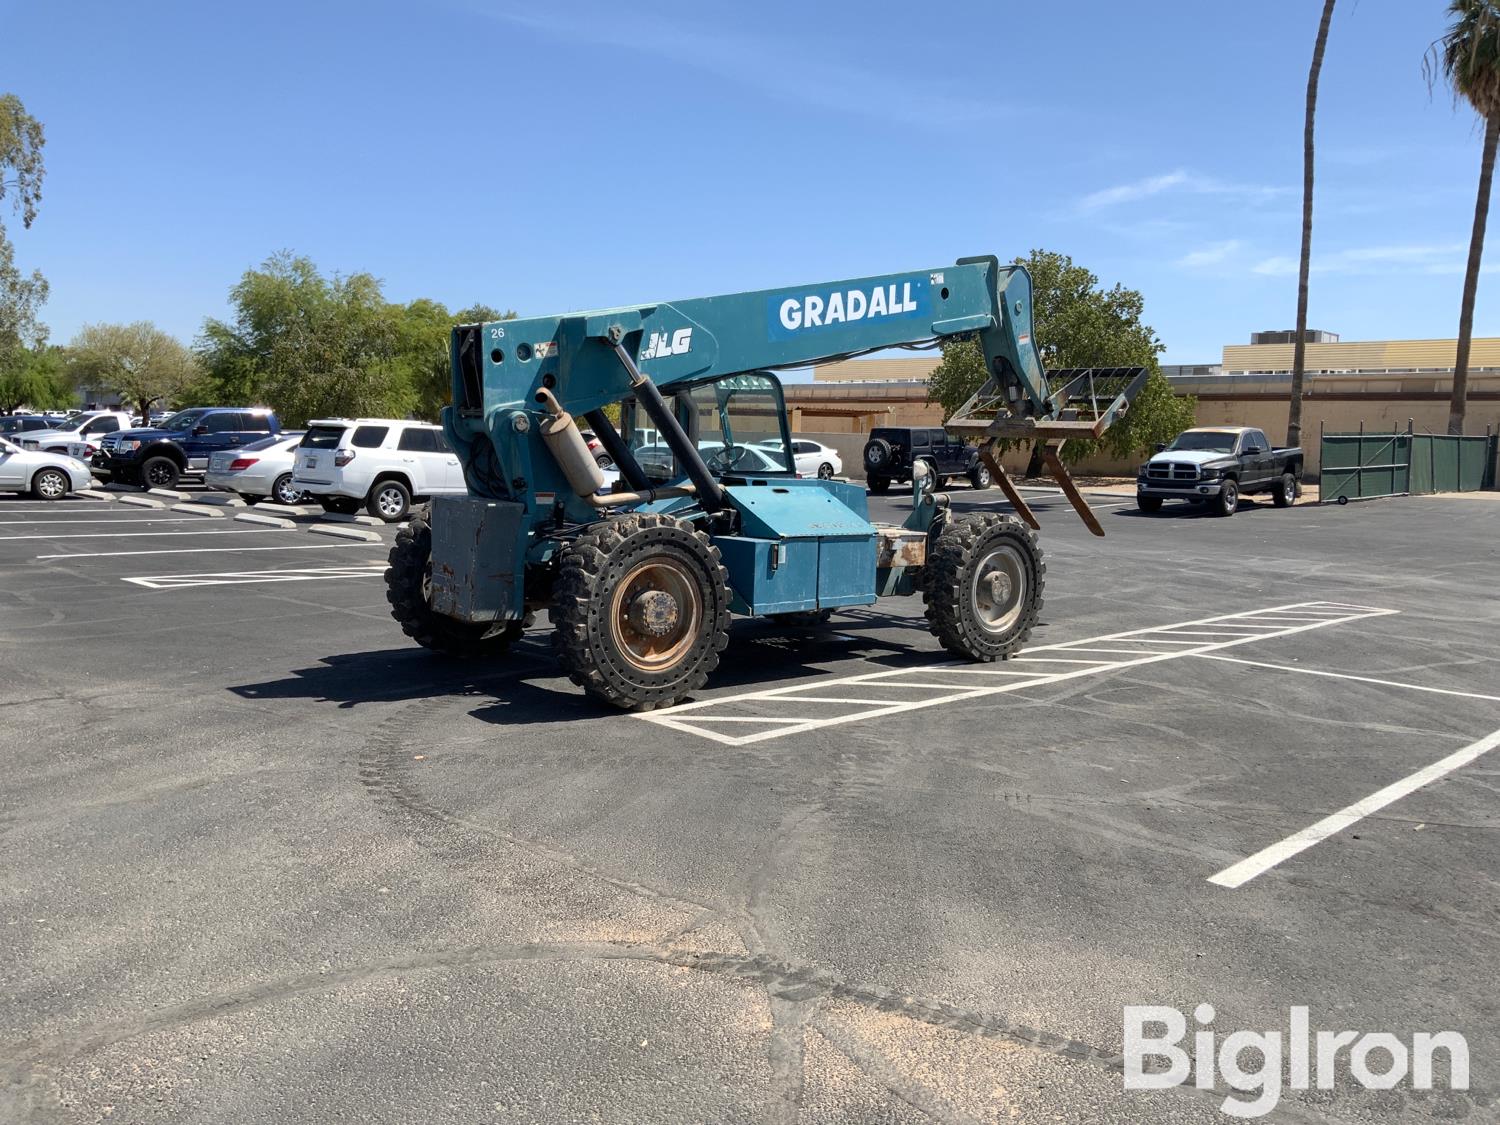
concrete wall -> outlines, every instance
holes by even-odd
[[[1321,425],[1331,432],[1354,432],[1363,424],[1368,431],[1406,430],[1409,418],[1417,432],[1446,433],[1451,379],[1444,374],[1309,375],[1304,389],[1303,430],[1308,472],[1319,472],[1318,432]],[[794,430],[838,449],[850,476],[863,476],[860,457],[866,432],[875,425],[941,425],[941,408],[926,402],[926,386],[851,383],[842,385],[794,385],[787,388]],[[1260,375],[1171,380],[1174,390],[1197,397],[1197,422],[1201,425],[1249,425],[1264,429],[1274,444],[1285,440],[1288,414],[1289,375]],[[1483,434],[1487,425],[1500,432],[1500,374],[1485,372],[1471,375],[1466,431],[1471,434]],[[1141,458],[1116,459],[1101,457],[1085,460],[1077,470],[1090,475],[1133,475]],[[1025,453],[1009,454],[1006,465],[1025,465]]]

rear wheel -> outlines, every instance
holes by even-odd
[[[1296,479],[1292,473],[1288,472],[1283,474],[1273,495],[1273,501],[1276,507],[1289,507],[1295,503],[1296,495]]]
[[[978,462],[968,471],[968,478],[972,488],[979,490],[988,489],[993,482],[989,468],[982,462]]]
[[[662,514],[644,513],[615,517],[592,527],[563,552],[555,584],[550,619],[556,627],[559,658],[573,681],[593,697],[621,708],[644,710],[669,705],[702,687],[728,641],[729,599],[726,573],[709,538],[690,524]]]
[[[171,489],[178,483],[181,473],[176,463],[166,456],[156,456],[146,460],[141,469],[141,478],[144,486],[148,489],[154,488]]]
[[[891,484],[891,479],[884,477],[871,475],[867,479],[867,487],[870,492],[877,495],[884,495],[889,491]]]
[[[367,509],[370,514],[389,523],[401,521],[409,513],[411,500],[410,492],[402,482],[392,479],[376,482],[367,498]]]
[[[70,489],[70,481],[65,473],[55,468],[44,468],[35,474],[31,483],[31,492],[34,498],[45,501],[55,501],[65,497]]]
[[[817,478],[825,480],[831,479],[834,475],[834,470],[831,463],[824,462],[819,465],[817,472]]]
[[[504,652],[525,631],[523,622],[506,622],[497,628],[488,624],[464,622],[434,612],[431,607],[431,530],[422,517],[414,517],[409,526],[399,531],[389,556],[389,564],[385,574],[388,600],[393,618],[400,623],[405,634],[424,647],[452,656],[498,655]]]
[[[1034,532],[1014,517],[990,513],[974,513],[948,522],[939,534],[924,572],[924,597],[930,629],[948,651],[971,659],[985,662],[1011,657],[1026,642],[1041,610],[1046,567]]]
[[[1162,508],[1163,502],[1163,498],[1138,495],[1136,503],[1139,510],[1146,513],[1153,513],[1157,512]]]
[[[271,494],[273,499],[280,504],[289,505],[296,505],[305,495],[293,485],[293,473],[283,473],[274,482]]]

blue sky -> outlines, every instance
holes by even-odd
[[[21,264],[42,269],[53,285],[45,317],[59,343],[85,322],[148,319],[190,341],[244,270],[282,247],[309,255],[328,271],[376,273],[392,300],[431,296],[457,307],[477,301],[537,314],[938,266],[966,254],[1061,250],[1102,277],[1140,289],[1170,362],[1217,362],[1222,345],[1294,323],[1300,199],[1302,102],[1319,0],[1024,3],[675,2],[628,4],[470,0],[458,3],[44,4],[2,3],[7,62],[0,89],[16,92],[47,128],[47,178],[40,216],[30,232],[5,215]],[[1340,0],[1322,80],[1311,324],[1353,339],[1454,336],[1479,153],[1473,114],[1426,90],[1420,57],[1442,27],[1442,0]],[[1481,283],[1475,334],[1500,335],[1497,279]]]

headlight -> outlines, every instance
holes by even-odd
[[[139,440],[127,439],[117,442],[115,447],[117,451],[134,451],[140,449],[142,442]]]
[[[1200,469],[1200,478],[1207,481],[1216,480],[1222,477],[1224,470],[1213,468]]]
[[[1138,477],[1146,477],[1148,474],[1149,464],[1143,463],[1138,467],[1137,474]]]

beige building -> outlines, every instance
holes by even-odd
[[[1319,333],[1306,349],[1304,396],[1304,438],[1310,471],[1318,468],[1317,434],[1322,426],[1331,431],[1415,429],[1419,432],[1446,432],[1456,340],[1341,341],[1330,333]],[[939,357],[932,356],[848,360],[815,368],[813,383],[786,387],[793,429],[836,446],[849,465],[857,467],[862,435],[877,425],[936,425],[942,422],[941,408],[926,401],[926,382]],[[1163,368],[1175,390],[1196,397],[1199,424],[1257,425],[1278,442],[1286,435],[1293,344],[1280,342],[1224,346],[1221,364]],[[1468,433],[1500,430],[1500,338],[1480,338],[1471,342]],[[1133,471],[1134,463],[1103,461],[1083,467],[1088,472]],[[1255,338],[1286,339],[1286,333],[1257,333]]]

